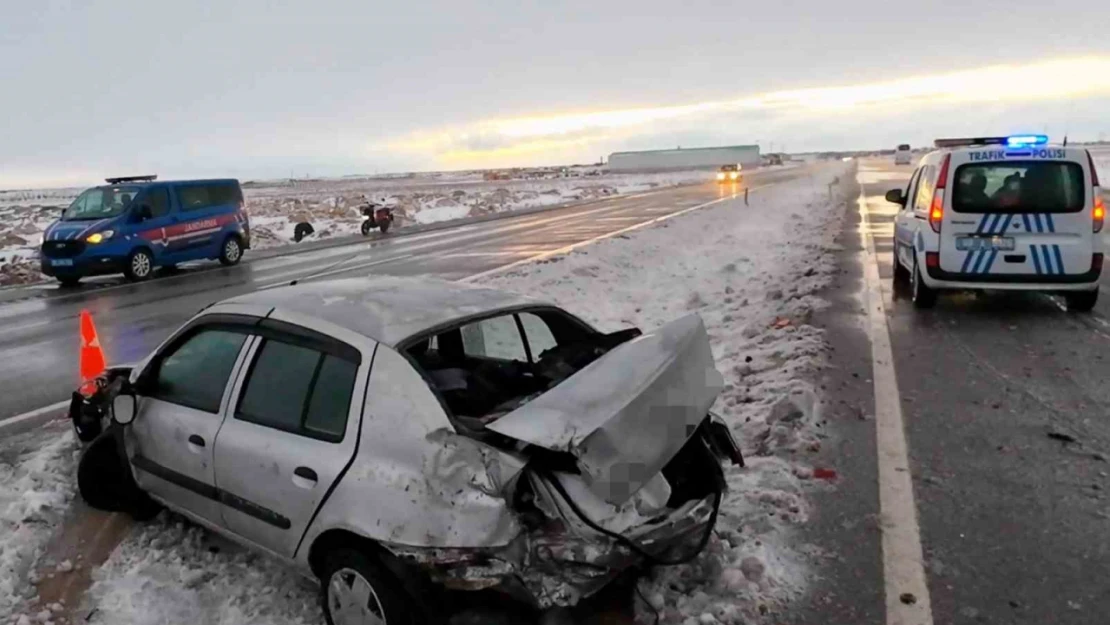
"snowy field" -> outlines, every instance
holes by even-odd
[[[729,422],[745,451],[749,467],[729,469],[730,490],[707,552],[691,564],[658,570],[640,586],[649,603],[636,606],[642,622],[651,623],[657,611],[662,623],[771,623],[807,588],[812,572],[796,531],[811,515],[807,491],[830,487],[807,459],[822,443],[820,399],[811,381],[827,355],[822,333],[808,322],[826,304],[818,295],[836,269],[830,253],[852,185],[835,183],[830,199],[827,184],[851,179],[852,164],[836,163],[814,175],[753,192],[750,206],[730,201],[485,280],[486,284],[550,299],[609,331],[631,325],[649,329],[693,311],[704,317],[726,386],[714,409]],[[89,623],[150,625],[187,622],[229,625],[322,624],[314,587],[265,557],[252,555],[166,513],[153,522],[136,528],[97,572],[78,614]],[[36,549],[45,540],[73,491],[57,478],[72,469],[73,439],[39,436],[46,446],[16,454],[3,442],[0,453],[0,510],[6,509],[0,544],[0,592],[13,587],[18,598],[32,592],[25,579]],[[26,513],[37,498],[20,495],[29,484],[41,486],[40,521]],[[53,618],[47,613],[23,618],[29,624]]]
[[[259,250],[293,244],[293,229],[298,222],[311,222],[315,231],[310,240],[358,233],[362,218],[358,208],[366,198],[395,208],[395,227],[436,222],[521,209],[595,199],[711,180],[713,171],[623,174],[595,167],[576,167],[563,170],[512,170],[502,173],[514,177],[503,180],[484,180],[484,172],[434,173],[389,177],[253,182],[244,182],[244,193],[252,223],[253,246]],[[83,189],[71,188],[28,191],[0,191],[0,286],[41,280],[36,259],[39,236]]]

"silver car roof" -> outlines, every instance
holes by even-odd
[[[414,336],[461,319],[494,313],[500,310],[551,304],[510,292],[429,278],[404,278],[389,276],[371,276],[360,278],[340,279],[305,283],[254,292],[224,300],[219,304],[238,304],[269,307],[312,317],[340,326],[392,347]]]

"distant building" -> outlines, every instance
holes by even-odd
[[[758,167],[761,162],[759,146],[754,145],[733,146],[625,152],[615,152],[610,155],[608,165],[610,170],[626,171],[639,170],[669,170],[703,168],[714,168],[728,164],[740,164],[746,167]]]

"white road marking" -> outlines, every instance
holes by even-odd
[[[931,602],[925,573],[922,548],[899,394],[874,240],[870,227],[866,199],[862,186],[862,178],[857,177],[861,185],[861,192],[858,202],[861,221],[860,235],[868,256],[864,269],[866,281],[865,302],[868,312],[872,356],[878,462],[879,489],[886,613],[886,625],[933,625]],[[903,602],[902,597],[908,593],[913,596],[912,602]]]
[[[8,419],[0,420],[0,433],[24,425],[31,427],[42,424],[56,416],[65,416],[64,413],[53,414],[65,408],[70,404],[70,400],[65,400],[12,417]]]
[[[315,279],[348,272],[407,259],[413,257],[415,254],[405,254],[397,256],[353,265],[339,267],[333,270],[314,274],[309,271],[307,275],[297,280],[304,280]],[[258,287],[259,291],[287,285],[292,280],[285,280],[284,279],[273,283]],[[294,273],[307,273],[302,270]]]

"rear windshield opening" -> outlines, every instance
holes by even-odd
[[[910,151],[911,147],[909,144],[902,144],[897,147],[898,152],[899,151]]]
[[[952,206],[954,211],[965,213],[1068,213],[1081,211],[1085,204],[1085,189],[1083,171],[1079,164],[1070,162],[1017,161],[963,165],[956,169]]]

